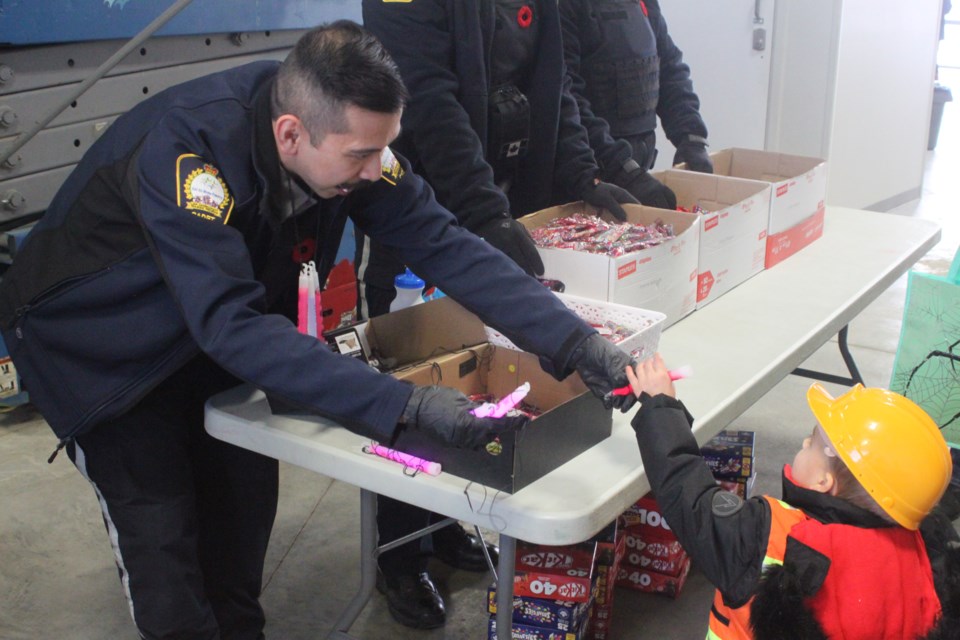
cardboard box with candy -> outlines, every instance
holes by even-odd
[[[820,158],[741,148],[729,148],[710,153],[716,175],[737,177],[766,183],[771,187],[770,198],[770,210],[766,244],[765,268],[771,268],[822,236],[824,220],[827,173],[826,161]],[[684,169],[686,165],[679,165],[677,169]]]
[[[763,270],[770,209],[771,186],[766,183],[726,176],[671,169],[655,173],[655,177],[671,189],[676,194],[678,209],[699,213],[700,232],[697,304],[698,309],[713,301],[736,286]]]
[[[575,632],[590,612],[590,601],[578,602],[571,602],[565,601],[514,595],[514,603],[513,622],[520,624],[567,632]],[[491,586],[488,590],[488,613],[495,615],[497,611],[495,587]]]
[[[537,416],[517,432],[504,433],[491,446],[477,451],[444,446],[414,430],[403,430],[391,448],[441,465],[442,471],[512,494],[611,435],[612,415],[588,390],[575,373],[560,382],[542,370],[538,357],[532,354],[491,344],[482,321],[450,298],[445,297],[371,319],[367,324],[365,334],[371,357],[381,363],[390,362],[390,373],[396,377],[420,385],[440,384],[458,389],[468,396],[502,398],[516,390],[518,383],[530,382],[530,389],[524,400]]]
[[[577,545],[557,546],[535,545],[518,540],[515,559],[514,596],[527,596],[546,599],[576,602],[586,602],[591,599],[594,573],[595,544],[585,543]]]
[[[573,631],[562,631],[513,622],[511,632],[504,640],[584,640],[582,623],[580,628]],[[496,620],[494,616],[491,616],[488,625],[488,640],[497,640],[498,636],[496,626]]]
[[[690,570],[691,564],[689,557],[685,557],[677,575],[666,575],[656,571],[637,568],[626,564],[621,565],[616,584],[619,586],[640,591],[662,595],[672,598],[678,597],[682,590]]]
[[[618,223],[605,211],[600,218],[594,217],[596,210],[580,201],[535,212],[519,219],[534,237],[545,266],[545,276],[565,282],[566,293],[660,312],[666,315],[664,328],[693,311],[696,306],[700,220],[695,214],[630,204],[623,205],[628,217],[626,225]],[[588,237],[598,241],[588,246]]]

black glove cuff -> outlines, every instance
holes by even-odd
[[[626,188],[626,186],[631,184],[646,172],[634,159],[630,159],[625,162],[617,173],[612,181],[613,183]]]

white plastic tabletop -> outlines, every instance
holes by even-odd
[[[664,331],[659,348],[669,363],[692,366],[696,376],[684,381],[681,397],[696,419],[695,432],[701,444],[725,427],[832,337],[937,243],[941,228],[932,221],[828,206],[823,237],[770,270],[762,272]],[[290,418],[272,415],[263,395],[250,387],[239,387],[209,400],[205,427],[213,436],[383,495],[390,496],[519,539],[553,546],[585,540],[607,524],[649,489],[629,420],[632,414],[615,414],[612,436],[513,495],[498,493],[450,474],[405,476],[401,465],[361,452],[369,441],[319,417]]]

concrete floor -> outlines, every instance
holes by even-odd
[[[5,640],[67,639],[96,640],[136,637],[93,492],[63,454],[50,466],[45,461],[57,442],[41,417],[28,406],[15,409],[0,418],[0,637]],[[267,636],[275,640],[303,640],[324,637],[357,583],[359,492],[354,488],[285,464],[281,466],[281,490],[279,511],[268,555],[262,600],[268,616]],[[712,588],[694,568],[683,592],[677,600],[617,589],[612,637],[620,639],[701,640],[704,636]],[[947,104],[936,150],[928,153],[922,198],[898,208],[897,214],[938,220],[944,226],[943,239],[915,268],[944,274],[960,242],[960,226],[955,219],[960,190],[956,176],[960,161],[960,116],[955,105]],[[810,381],[790,375],[730,426],[758,432],[757,491],[779,494],[780,466],[791,457],[812,424],[802,397]],[[453,572],[438,563],[433,574],[449,606],[447,627],[429,632],[414,632],[394,623],[379,595],[366,608],[351,632],[366,639],[485,639],[484,593],[489,579],[484,575]],[[888,385],[899,334],[906,279],[902,278],[851,324],[849,340],[856,361],[868,385]],[[844,373],[835,341],[830,342],[810,358],[804,367]],[[941,70],[941,83],[960,88],[960,71]]]

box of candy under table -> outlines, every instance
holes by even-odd
[[[699,214],[700,230],[697,305],[699,309],[764,269],[771,189],[769,184],[757,181],[689,171],[669,170],[655,173],[655,177],[671,189],[676,195],[678,208]]]
[[[599,334],[638,360],[651,356],[657,350],[662,327],[666,318],[665,313],[561,293],[554,294],[572,311],[597,330]],[[494,329],[486,327],[488,340],[494,345],[517,349],[510,340]]]
[[[392,363],[390,374],[418,385],[441,385],[455,388],[475,399],[500,399],[525,382],[530,382],[530,390],[520,410],[535,417],[520,431],[502,435],[498,441],[485,449],[474,451],[446,447],[412,430],[403,430],[393,445],[395,449],[441,464],[442,471],[512,494],[611,435],[612,414],[590,393],[575,372],[561,382],[543,371],[535,355],[490,343],[483,322],[451,299],[446,297],[371,319],[366,326],[365,334],[373,360]]]
[[[629,224],[620,224],[605,211],[598,219],[595,209],[580,202],[553,207],[519,218],[534,238],[545,267],[545,277],[562,281],[566,286],[566,292],[578,296],[661,312],[665,315],[664,329],[696,308],[700,226],[697,214],[634,205],[624,205]]]

